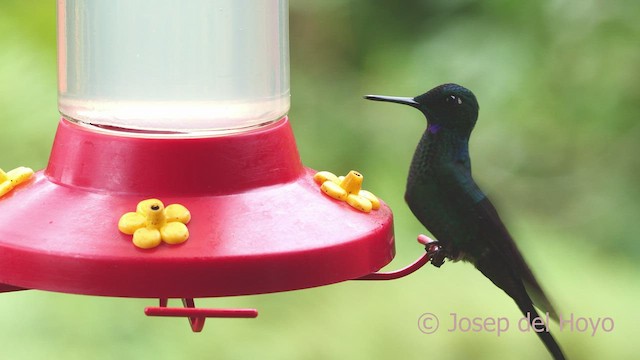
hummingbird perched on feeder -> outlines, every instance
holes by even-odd
[[[534,308],[533,303],[557,321],[557,314],[526,263],[492,203],[473,180],[468,147],[469,138],[478,116],[479,106],[475,96],[471,91],[457,84],[444,84],[416,97],[399,97],[367,95],[365,99],[409,105],[421,111],[427,120],[427,127],[415,151],[409,172],[405,195],[405,199],[413,214],[438,239],[433,243],[427,245],[427,250],[432,252],[431,263],[440,268],[445,258],[468,261],[513,299],[551,354],[556,359],[565,359],[561,349]]]

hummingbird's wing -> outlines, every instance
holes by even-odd
[[[458,204],[458,208],[466,208],[460,216],[473,217],[467,221],[468,226],[473,226],[474,241],[480,241],[490,248],[486,255],[494,258],[482,260],[504,263],[518,279],[522,281],[528,294],[531,298],[534,304],[544,311],[549,313],[550,317],[557,320],[557,314],[517,247],[514,241],[499,216],[494,206],[477,185],[471,176],[469,164],[457,164],[448,169],[446,177],[449,183],[448,185],[451,190],[448,195]],[[489,278],[493,281],[498,280]],[[485,261],[484,265],[488,265]]]
[[[475,205],[475,209],[479,222],[479,235],[491,244],[492,248],[496,250],[509,265],[509,266],[522,280],[528,293],[536,306],[548,313],[553,319],[558,320],[557,313],[536,279],[530,269],[505,226],[501,220],[494,206],[489,199],[486,197]]]
[[[469,163],[458,163],[448,167],[439,174],[438,181],[447,181],[446,186],[442,187],[446,193],[447,198],[451,202],[448,206],[441,204],[443,208],[455,208],[457,217],[461,220],[458,225],[466,230],[467,238],[462,241],[457,241],[459,246],[467,247],[473,252],[469,258],[476,268],[513,299],[524,315],[534,319],[538,317],[534,304],[544,311],[557,321],[558,317],[556,312],[529,268],[508,231],[501,220],[494,206],[479,188],[471,176]],[[555,359],[565,359],[562,351],[552,335],[546,331],[535,331]],[[441,235],[450,236],[461,235],[444,233]],[[463,252],[467,249],[461,248]]]

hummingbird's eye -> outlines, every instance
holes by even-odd
[[[449,104],[454,104],[461,105],[463,101],[462,100],[460,97],[454,95],[450,95],[450,96],[445,97],[445,101]]]

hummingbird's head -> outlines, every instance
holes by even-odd
[[[408,105],[416,108],[422,112],[430,125],[434,125],[438,128],[443,128],[465,130],[472,131],[478,116],[479,106],[475,96],[471,91],[459,85],[450,83],[438,86],[421,95],[417,96],[413,98],[370,95],[365,96],[366,99],[378,101],[384,101],[398,103]]]

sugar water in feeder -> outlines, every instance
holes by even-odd
[[[289,109],[288,0],[156,0],[118,0],[104,1],[58,0],[59,110],[67,120],[116,129],[185,134],[193,133],[237,131],[281,119]]]

